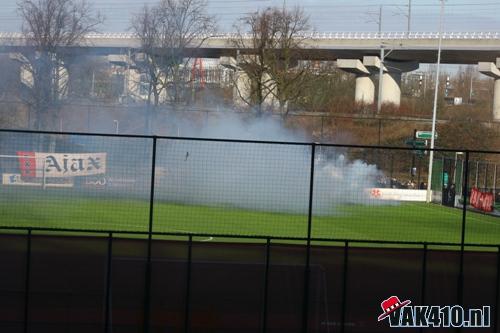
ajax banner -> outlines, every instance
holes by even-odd
[[[20,169],[22,177],[53,178],[58,178],[95,175],[104,174],[106,171],[106,153],[81,153],[75,154],[53,153],[29,152],[17,152],[19,159]]]

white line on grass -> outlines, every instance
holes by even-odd
[[[188,230],[178,229],[174,229],[174,228],[170,230],[177,232],[181,232],[189,234],[193,234],[194,233]],[[213,240],[214,240],[214,238],[210,236],[209,237],[205,239],[202,239],[199,241],[204,242],[209,242]]]
[[[475,220],[476,222],[494,225],[499,227],[499,223],[495,223],[490,221],[486,221],[481,218],[474,215],[472,214],[479,214],[477,213],[468,211],[466,218],[468,219]],[[445,213],[449,215],[451,215],[455,217],[461,217],[462,213],[457,211],[458,212],[453,212],[449,210],[454,209],[456,209],[450,207],[448,211],[447,209],[441,211],[441,213]],[[424,208],[431,211],[436,212],[435,210],[427,206],[423,206],[423,208]],[[449,208],[447,207],[439,207],[442,208]]]

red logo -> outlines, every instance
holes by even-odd
[[[411,303],[411,302],[412,301],[408,300],[401,302],[397,296],[392,296],[382,302],[381,303],[381,307],[384,312],[378,317],[378,321],[382,320],[388,316],[393,312]]]
[[[16,153],[19,157],[19,161],[21,173],[22,178],[23,177],[36,177],[36,162],[35,153],[33,152],[22,152],[20,151]]]

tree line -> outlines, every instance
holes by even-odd
[[[235,24],[236,35],[229,42],[238,50],[236,58],[237,67],[234,77],[234,86],[243,103],[260,115],[272,106],[286,116],[291,104],[299,104],[309,97],[304,95],[307,86],[313,86],[320,76],[317,63],[309,61],[302,47],[304,33],[310,29],[309,18],[299,6],[291,9],[274,7],[256,11],[241,18]],[[105,21],[104,17],[92,7],[88,0],[19,0],[17,9],[22,21],[22,30],[29,48],[16,56],[24,71],[24,78],[30,88],[22,97],[26,104],[33,112],[35,129],[49,128],[57,118],[57,111],[68,88],[70,64],[76,61],[74,52],[70,52],[71,47],[82,45],[87,34],[99,31]],[[140,41],[140,47],[133,52],[141,59],[133,64],[141,74],[141,81],[146,81],[147,93],[146,105],[149,121],[153,121],[157,107],[162,103],[167,102],[173,105],[181,105],[188,100],[193,75],[186,75],[186,71],[190,71],[196,48],[202,46],[209,37],[217,34],[217,21],[215,16],[208,14],[207,0],[160,0],[155,5],[146,5],[131,18],[130,27]]]
[[[293,110],[351,113],[372,113],[372,106],[355,105],[353,101],[354,81],[352,76],[335,69],[332,62],[314,61],[303,47],[307,32],[312,29],[309,18],[300,7],[272,7],[242,16],[234,25],[235,34],[228,42],[234,49],[235,66],[232,78],[235,93],[244,105],[258,116],[276,110],[285,117]],[[18,0],[18,12],[22,20],[22,30],[28,45],[17,58],[24,70],[23,80],[28,82],[29,89],[16,87],[24,104],[30,109],[32,129],[54,129],[69,88],[74,82],[88,76],[93,66],[99,71],[100,64],[84,60],[72,51],[72,47],[82,45],[87,34],[100,31],[106,19],[85,0]],[[207,12],[207,0],[159,0],[155,5],[146,5],[131,17],[130,28],[140,40],[140,47],[133,50],[135,58],[134,66],[146,83],[145,118],[149,129],[157,113],[167,107],[184,107],[192,96],[193,76],[189,75],[196,57],[196,48],[204,45],[209,37],[217,34],[217,18]],[[440,117],[460,120],[462,125],[474,123],[474,119],[491,120],[491,83],[475,78],[471,68],[465,68],[452,78],[452,87],[470,104],[457,108],[447,108],[440,98]],[[387,107],[383,114],[429,117],[431,109],[431,92],[422,88],[432,88],[432,79],[422,86],[406,84],[403,88],[412,88],[403,97],[402,105],[397,111]],[[112,81],[98,73],[92,79],[93,91],[108,91],[112,85]],[[392,130],[398,143],[401,128]],[[353,130],[355,136],[362,137],[366,129],[361,131]],[[0,64],[5,81],[12,81],[5,76],[4,64]],[[442,80],[441,96],[444,94],[446,80]],[[333,130],[337,127],[330,124],[324,124]]]

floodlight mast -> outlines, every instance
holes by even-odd
[[[431,142],[429,158],[428,178],[427,189],[427,195],[426,200],[429,204],[432,200],[432,193],[431,189],[433,166],[434,152],[433,150],[435,146],[436,117],[437,113],[437,106],[439,89],[441,57],[442,44],[443,26],[445,3],[446,0],[440,0],[441,4],[440,13],[440,25],[439,32],[438,53],[436,73],[434,102],[433,107],[432,130]]]

